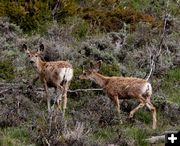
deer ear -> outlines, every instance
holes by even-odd
[[[94,65],[92,61],[90,61],[90,68],[93,69],[94,69]]]
[[[26,53],[30,53],[28,49],[26,44],[23,44],[22,46],[22,50],[26,51],[24,52]]]
[[[44,50],[44,45],[43,44],[40,44],[39,48],[40,47],[39,51],[43,52]]]
[[[26,51],[28,50],[26,44],[23,44],[22,47],[23,50]]]
[[[98,70],[100,69],[102,62],[102,60],[99,60],[95,65],[95,69]]]
[[[84,65],[81,66],[83,73],[84,71]]]

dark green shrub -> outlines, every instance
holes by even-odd
[[[70,23],[73,27],[71,34],[79,41],[85,39],[89,34],[90,27],[88,22],[87,22],[81,18],[75,17],[70,17],[70,22],[68,22],[67,23],[68,26],[68,23]]]
[[[86,8],[80,8],[80,10],[78,14],[84,19],[95,26],[96,27],[100,27],[102,30],[110,32],[111,31],[116,31],[120,30],[123,26],[123,22],[124,22],[131,25],[131,29],[133,30],[136,28],[136,24],[137,24],[140,22],[145,22],[150,23],[152,27],[157,27],[161,26],[161,22],[159,21],[154,17],[138,11],[132,8],[128,7],[125,9],[121,8],[117,8],[113,10],[110,11],[105,9]]]
[[[107,64],[103,63],[100,69],[100,72],[105,75],[110,76],[120,76],[120,69],[118,64]]]
[[[81,80],[77,77],[79,77],[79,75],[81,75],[83,71],[81,67],[79,66],[74,66],[74,76],[70,86],[70,89],[77,89],[86,88],[90,88],[91,86],[91,82],[83,80]]]
[[[0,13],[0,16],[6,16],[10,18],[10,20],[18,25],[25,31],[30,31],[38,28],[48,20],[49,20],[52,18],[50,17],[51,13],[46,2],[34,1],[25,2],[25,1],[18,2],[14,1],[13,2],[5,1],[4,2],[0,2],[0,9],[1,9],[4,11]]]
[[[15,78],[15,76],[14,72],[15,68],[10,60],[3,60],[5,61],[0,61],[0,80],[11,80]]]

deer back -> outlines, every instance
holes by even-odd
[[[73,70],[72,66],[69,62],[65,61],[55,61],[53,62],[45,62],[42,68],[42,72],[40,74],[42,80],[45,79],[48,84],[52,86],[57,84],[61,84],[63,82],[68,82],[72,79],[73,75]]]
[[[119,96],[119,98],[137,98],[139,95],[144,96],[150,96],[152,91],[151,85],[146,80],[138,78],[128,77],[110,77],[108,82],[104,87],[105,92],[110,96]]]

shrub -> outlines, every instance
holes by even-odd
[[[48,8],[48,5],[44,2],[35,1],[23,2],[25,1],[18,2],[12,1],[14,2],[4,1],[2,2],[0,2],[1,9],[3,9],[3,13],[1,13],[1,16],[5,16],[10,17],[11,22],[13,22],[17,24],[25,31],[30,31],[38,28],[46,21],[50,19],[50,12]]]
[[[86,38],[89,32],[89,24],[85,21],[79,18],[80,19],[75,20],[77,21],[74,25],[72,32],[72,34],[78,41],[82,40]]]
[[[136,28],[136,24],[142,21],[143,22],[145,22],[151,24],[152,27],[159,27],[161,24],[161,22],[157,20],[152,16],[139,12],[133,9],[133,8],[128,7],[125,9],[121,8],[117,8],[111,11],[104,9],[86,8],[81,8],[81,12],[80,10],[78,14],[80,15],[80,16],[91,24],[92,24],[96,27],[97,26],[101,28],[103,30],[108,32],[112,31],[116,31],[120,30],[123,26],[123,22],[124,22],[131,25],[131,30],[133,30]]]
[[[84,80],[80,80],[79,78],[79,74],[80,75],[83,73],[82,66],[76,65],[73,66],[74,70],[74,74],[72,82],[71,80],[70,88],[71,90],[82,89],[94,88],[98,86],[94,85],[91,81]],[[77,92],[75,93],[71,93],[69,94],[72,98],[77,97],[79,99],[80,96],[85,95],[90,95],[94,93],[88,92]]]
[[[135,145],[139,145],[146,146],[148,145],[147,141],[145,141],[147,135],[147,131],[144,129],[134,128],[132,128],[128,130],[128,135],[130,136],[134,139],[135,139],[136,142]]]
[[[9,81],[15,78],[15,73],[14,75],[15,66],[14,68],[13,64],[11,60],[2,60],[4,61],[0,61],[0,80],[5,80]]]
[[[37,120],[33,123],[32,124],[32,129],[30,129],[30,133],[34,142],[39,145],[48,145],[46,144],[55,145],[60,145],[64,146],[69,145],[83,145],[85,144],[87,139],[86,138],[87,134],[85,126],[84,127],[83,123],[76,122],[76,123],[75,127],[72,122],[68,121],[65,120],[61,113],[57,111],[54,111],[47,115],[42,113],[40,113],[36,118]],[[70,128],[73,126],[74,128]]]
[[[27,129],[23,127],[15,127],[13,128],[7,128],[2,130],[2,135],[0,134],[2,137],[0,139],[0,145],[3,146],[9,146],[20,145],[24,145],[24,146],[28,144],[29,142],[30,144],[30,140],[29,136],[30,136]]]

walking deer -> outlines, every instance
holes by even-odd
[[[63,102],[63,113],[65,113],[65,110],[67,106],[67,90],[69,89],[70,81],[72,80],[73,74],[73,69],[71,64],[67,61],[53,61],[47,62],[42,60],[40,57],[44,50],[44,46],[45,45],[41,44],[39,49],[38,50],[34,52],[29,50],[25,44],[24,43],[23,48],[28,57],[31,64],[32,64],[36,71],[38,75],[38,77],[34,79],[36,80],[39,78],[42,82],[43,83],[47,99],[47,104],[49,113],[51,111],[50,102],[51,99],[48,92],[48,87],[54,87],[56,91],[57,89],[62,93],[58,96],[57,100],[57,104],[59,109],[61,110],[61,106],[62,106],[61,102],[61,98],[64,97]]]
[[[156,109],[151,102],[152,89],[151,85],[147,80],[133,77],[117,77],[115,76],[111,77],[105,76],[99,73],[98,72],[99,69],[101,64],[101,60],[94,65],[91,63],[90,69],[89,69],[85,71],[83,69],[83,74],[79,76],[80,79],[91,80],[98,84],[99,86],[103,88],[104,91],[109,97],[112,101],[116,107],[118,113],[120,113],[120,105],[119,100],[122,99],[137,99],[140,103],[137,107],[132,110],[129,115],[129,118],[132,118],[135,112],[146,105],[151,112],[152,112],[153,122],[152,128],[155,129],[156,129],[156,122],[157,124],[156,115]]]

